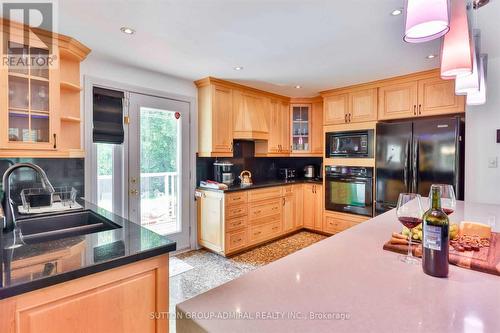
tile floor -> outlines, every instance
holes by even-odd
[[[183,273],[171,277],[169,281],[170,285],[170,312],[175,314],[175,305],[239,277],[244,274],[299,250],[319,241],[325,238],[325,236],[305,231],[302,231],[285,238],[269,243],[230,258],[225,258],[216,254],[203,250],[196,250],[176,255],[177,258],[194,267]],[[170,326],[170,332],[175,332],[175,321],[171,319]]]

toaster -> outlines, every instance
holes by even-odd
[[[281,168],[279,169],[279,173],[278,175],[280,179],[287,180],[295,179],[296,177],[296,169],[290,168]]]

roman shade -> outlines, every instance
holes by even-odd
[[[124,140],[123,115],[123,102],[124,94],[122,91],[118,91],[96,87],[93,87],[93,143],[100,143],[121,144]]]

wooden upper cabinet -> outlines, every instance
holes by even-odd
[[[313,102],[312,107],[312,111],[311,115],[312,121],[311,128],[312,126],[311,135],[311,154],[323,154],[324,139],[323,134],[323,101],[316,101],[318,102]]]
[[[378,119],[381,120],[409,118],[416,116],[416,108],[418,96],[417,92],[418,90],[418,83],[415,81],[380,87],[379,89],[378,112]]]
[[[338,94],[340,95],[329,96],[324,98],[324,125],[343,124],[347,122],[348,109],[349,105],[349,98],[348,94]]]
[[[27,27],[15,22],[0,20],[0,34],[5,42],[5,49],[0,50],[1,56],[8,60],[8,64],[0,69],[0,157],[83,157],[84,153],[81,146],[80,85],[80,63],[91,50],[72,38],[41,30],[36,34]],[[9,35],[2,27],[9,25]],[[47,64],[47,66],[37,66],[35,64]],[[27,31],[25,39],[23,31]]]
[[[269,107],[269,99],[256,93],[242,90],[233,90],[233,135],[235,139],[269,140],[269,127],[268,123]]]
[[[232,153],[233,138],[232,133],[233,129],[232,124],[232,93],[231,89],[218,86],[213,86],[213,110],[215,111],[212,118],[213,124],[213,152]]]
[[[346,124],[344,123],[358,122],[373,121],[377,119],[377,90],[375,87],[374,89],[370,89],[348,92],[330,96],[324,97],[324,119],[325,125]]]
[[[280,102],[276,100],[271,100],[269,110],[269,129],[268,152],[271,153],[279,153],[280,149],[282,130],[281,131],[282,122],[280,113],[281,111]]]
[[[377,88],[373,89],[370,89],[349,93],[349,113],[347,118],[349,122],[358,122],[373,121],[377,119]]]
[[[455,96],[455,80],[443,80],[439,78],[431,78],[418,81],[418,105],[417,110],[419,116],[428,116],[445,114],[450,113],[456,113],[465,112],[465,96]]]
[[[455,80],[442,80],[441,78],[433,76],[433,77],[380,87],[379,90],[379,110],[378,119],[382,120],[408,118],[448,114],[465,112],[465,98],[462,96],[456,96],[454,90]]]
[[[290,133],[290,103],[281,101],[279,104],[280,108],[281,130],[281,153],[290,153],[291,151],[290,138],[291,140]]]
[[[230,88],[214,84],[209,84],[198,88],[198,129],[199,133],[198,140],[198,154],[202,157],[228,157],[232,156],[233,134],[233,93]]]

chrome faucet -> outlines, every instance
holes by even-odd
[[[13,172],[18,169],[25,167],[33,169],[39,176],[41,180],[42,186],[44,189],[53,194],[55,191],[46,174],[42,168],[37,165],[30,163],[17,163],[12,166],[6,170],[3,176],[3,188],[4,196],[2,201],[2,205],[4,212],[4,224],[3,228],[7,230],[12,230],[15,226],[15,217],[13,203],[10,196],[10,177]]]

